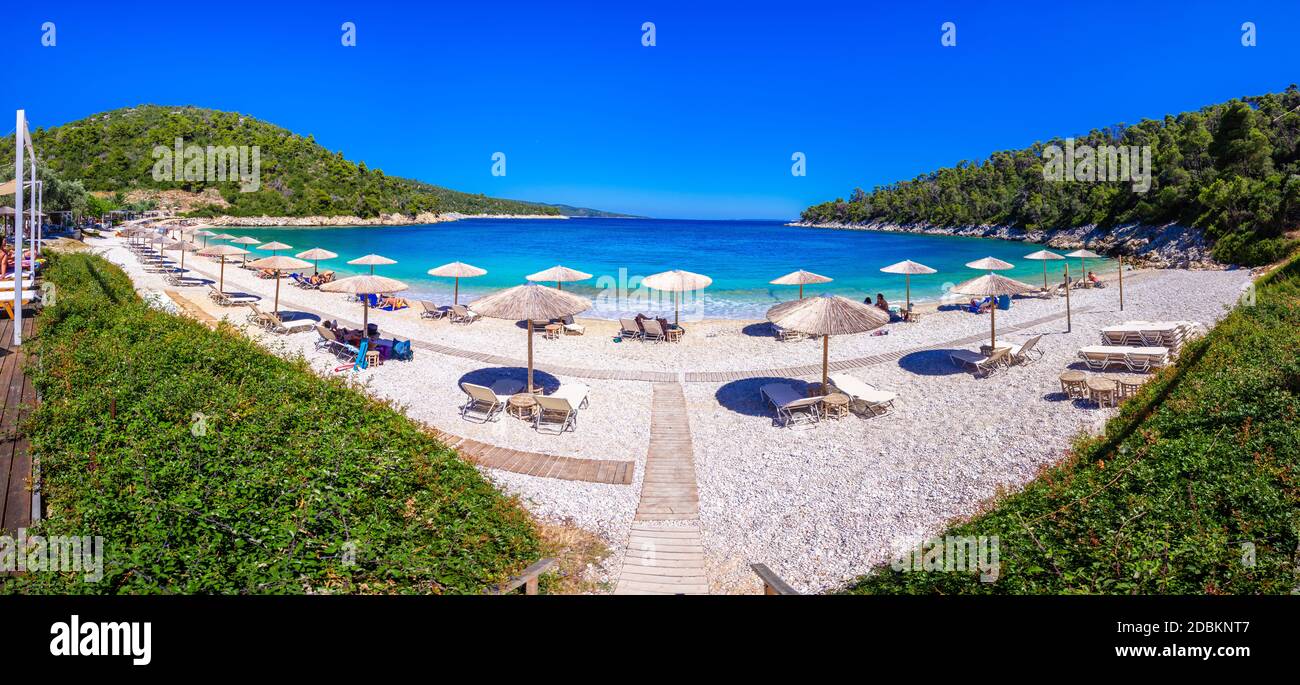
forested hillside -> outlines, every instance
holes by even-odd
[[[985,161],[966,162],[866,192],[857,188],[846,203],[842,198],[807,208],[801,216],[806,222],[862,224],[876,222],[946,226],[997,225],[1029,229],[1066,228],[1089,225],[1110,226],[1131,223],[1161,225],[1172,222],[1203,229],[1215,245],[1214,256],[1223,262],[1253,265],[1282,259],[1297,243],[1286,235],[1300,225],[1300,93],[1294,84],[1284,92],[1231,101],[1130,126],[1119,124],[1074,137],[1075,146],[1150,146],[1152,182],[1146,192],[1137,192],[1128,181],[1082,182],[1044,179],[1044,148],[1065,145],[1063,138],[1047,141],[1025,149],[995,152]]]

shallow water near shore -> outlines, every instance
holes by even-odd
[[[1036,285],[1043,282],[1043,263],[1022,259],[1041,245],[980,238],[792,227],[781,221],[726,221],[578,218],[568,220],[482,219],[403,227],[249,228],[225,229],[229,234],[292,244],[290,254],[319,246],[341,256],[320,265],[343,274],[367,272],[367,268],[346,265],[346,261],[368,253],[384,255],[399,263],[376,268],[376,273],[402,280],[412,286],[407,296],[449,303],[452,298],[452,280],[429,277],[426,270],[451,261],[462,261],[487,269],[488,275],[460,281],[460,301],[467,302],[495,290],[524,283],[526,275],[560,264],[593,274],[594,278],[563,287],[594,300],[597,306],[585,315],[606,318],[643,310],[673,311],[673,294],[649,293],[639,288],[640,277],[675,268],[709,275],[714,282],[697,301],[685,295],[682,316],[696,318],[761,319],[770,305],[797,297],[798,287],[769,285],[772,279],[800,268],[834,278],[832,283],[805,286],[805,294],[833,293],[858,300],[881,293],[892,303],[904,299],[904,276],[881,273],[880,268],[908,258],[937,269],[939,273],[910,277],[913,302],[937,301],[949,286],[982,274],[963,264],[989,255],[1013,263],[1016,268],[999,273]],[[1113,259],[1087,260],[1087,269],[1103,273],[1115,271]],[[1049,281],[1060,281],[1064,261],[1048,262]],[[1078,277],[1081,260],[1069,259],[1071,274]],[[254,248],[252,255],[268,255]]]

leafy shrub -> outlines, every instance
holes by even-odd
[[[1295,259],[1257,286],[1256,306],[1238,307],[1205,338],[1187,345],[1175,367],[1159,374],[1107,424],[1103,436],[1079,441],[1067,462],[1046,470],[1023,490],[946,533],[961,536],[998,536],[1001,573],[996,583],[983,583],[973,574],[948,572],[895,572],[886,566],[859,580],[848,591],[865,594],[904,593],[1174,593],[1288,593],[1300,585],[1297,551],[1300,540],[1300,420],[1300,259]]]
[[[96,256],[67,255],[54,258],[46,276],[58,286],[58,302],[41,313],[32,351],[40,356],[30,375],[43,397],[31,423],[32,448],[41,460],[48,516],[33,533],[104,536],[107,549],[104,580],[86,585],[79,574],[34,573],[2,579],[6,591],[92,593],[302,593],[306,592],[469,593],[501,580],[538,557],[539,544],[532,521],[516,502],[498,492],[471,466],[400,413],[332,379],[320,379],[303,364],[279,359],[228,327],[214,332],[192,321],[149,309],[135,294],[124,272]]]

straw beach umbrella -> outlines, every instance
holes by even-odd
[[[194,252],[200,249],[200,246],[188,240],[176,241],[176,244],[172,246],[172,249],[178,249],[181,253],[180,268],[184,271],[185,263],[185,252]]]
[[[284,243],[274,241],[259,245],[258,250],[267,250],[272,251],[273,255],[280,250],[289,250],[293,247]]]
[[[1066,256],[1080,258],[1081,261],[1080,274],[1081,279],[1086,276],[1086,259],[1091,258],[1100,259],[1102,256],[1088,249],[1080,249],[1073,252],[1067,253]]]
[[[232,239],[230,242],[239,245],[256,245],[260,243],[258,240],[247,236]],[[245,256],[243,262],[247,265],[247,252],[245,252]]]
[[[275,286],[274,312],[278,315],[278,298],[280,287],[281,273],[285,270],[292,270],[303,269],[310,265],[306,261],[287,256],[273,256],[252,261],[251,265],[260,269],[272,269],[275,273],[276,288]]]
[[[360,275],[329,282],[320,286],[320,290],[330,292],[339,292],[358,295],[385,294],[406,290],[408,286],[403,282],[382,276],[368,275]],[[368,300],[364,297],[360,297],[363,304],[363,336],[368,328]]]
[[[301,259],[314,261],[314,274],[318,274],[318,265],[320,260],[326,260],[338,257],[336,253],[320,248],[313,248],[297,254],[295,257]]]
[[[829,338],[833,335],[855,334],[873,330],[889,323],[889,315],[876,307],[835,295],[824,295],[778,304],[768,310],[767,319],[777,326],[806,334],[823,336],[823,363],[822,388],[824,393],[828,383]]]
[[[214,245],[198,251],[198,255],[220,257],[219,285],[218,290],[223,292],[224,282],[224,270],[225,258],[228,256],[247,255],[249,251],[229,245]]]
[[[693,291],[705,288],[712,283],[712,279],[704,275],[681,270],[671,270],[652,275],[644,278],[641,283],[647,287],[659,290],[674,292],[675,312],[674,326],[679,324],[680,306],[678,293],[685,291]]]
[[[591,279],[593,275],[558,265],[548,269],[526,276],[526,280],[537,282],[548,282],[555,281],[557,290],[562,290],[562,283]]]
[[[532,321],[536,319],[549,320],[575,315],[590,308],[592,304],[589,299],[537,284],[527,284],[501,291],[476,300],[470,305],[475,312],[483,316],[494,318],[527,322],[528,356],[527,393],[536,392],[533,380],[533,328]]]
[[[478,267],[457,261],[440,266],[429,270],[427,274],[437,277],[455,278],[453,304],[458,304],[458,283],[460,278],[467,278],[485,275],[487,271]]]
[[[194,233],[194,237],[199,237],[203,239],[203,247],[206,247],[208,239],[216,235],[210,231],[206,230],[199,230]]]
[[[779,285],[799,285],[799,299],[803,299],[803,288],[805,284],[815,284],[831,282],[832,278],[810,272],[800,269],[770,281],[770,284]]]
[[[1044,290],[1048,289],[1047,261],[1056,260],[1063,260],[1066,258],[1054,252],[1046,250],[1040,250],[1025,256],[1025,259],[1043,261]]]
[[[983,296],[996,298],[1002,295],[1008,295],[1021,294],[1034,291],[1034,286],[993,273],[990,273],[955,286],[951,291],[974,296]],[[997,304],[995,299],[990,310],[991,334],[991,349],[996,351],[996,316]]]
[[[362,257],[346,262],[351,265],[370,265],[370,274],[374,275],[374,267],[377,265],[387,265],[396,264],[396,261],[376,254],[369,254]]]
[[[937,270],[922,264],[909,260],[905,260],[880,269],[881,272],[905,275],[906,296],[906,310],[911,311],[910,300],[910,275],[917,274],[930,274],[937,273]]]
[[[222,233],[210,236],[211,240],[234,240],[236,236],[226,233]]]

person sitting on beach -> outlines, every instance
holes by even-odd
[[[1092,285],[1096,286],[1100,283],[1100,279],[1095,273],[1090,270],[1087,275],[1087,279]]]
[[[878,293],[876,297],[875,306],[885,312],[889,312],[889,307],[887,302],[882,293]]]
[[[408,307],[409,305],[405,299],[389,295],[380,298],[378,306],[385,309],[395,310]]]

